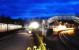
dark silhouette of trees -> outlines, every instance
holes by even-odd
[[[16,24],[23,25],[25,21],[20,18],[16,19],[12,19],[10,16],[6,16],[2,15],[1,17],[0,15],[0,23],[12,24]]]

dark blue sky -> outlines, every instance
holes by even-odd
[[[15,18],[19,18],[17,17],[26,18],[39,17],[47,17],[55,15],[63,15],[61,14],[74,15],[75,13],[79,13],[79,0],[0,0],[0,15],[12,16],[10,17]]]

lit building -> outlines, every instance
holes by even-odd
[[[72,49],[76,47],[71,48],[70,44],[67,43],[71,43],[72,41],[69,41],[70,40],[74,38],[69,39],[69,38],[74,36],[74,37],[78,37],[79,34],[78,33],[79,33],[79,18],[75,16],[55,16],[48,19],[48,28],[47,28],[47,33],[46,33],[46,46],[49,50],[53,50],[53,48],[56,48],[60,46],[64,46],[62,44],[66,45],[66,44],[69,45],[68,47],[72,50]],[[57,44],[57,43],[61,42],[62,44]],[[75,40],[75,41],[78,41],[78,39]],[[56,46],[56,44],[58,45]],[[79,45],[77,46],[78,47]],[[64,47],[61,47],[64,48]],[[62,49],[59,49],[62,50]],[[67,36],[67,35],[69,35]],[[68,37],[68,36],[70,36]],[[66,41],[68,41],[66,42]],[[72,45],[74,45],[72,44]],[[65,39],[66,39],[66,40]],[[69,50],[69,49],[68,50]]]

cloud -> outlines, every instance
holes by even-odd
[[[60,14],[75,14],[76,11],[78,13],[79,12],[78,8],[79,8],[78,4],[79,6],[79,1],[77,0],[74,1],[74,0],[73,1],[69,0],[27,0],[29,1],[25,0],[0,0],[0,16],[1,14],[4,15],[2,14],[6,15],[14,17],[12,16],[19,16],[17,17],[22,16],[28,17],[28,16],[32,17],[37,16],[41,17],[44,16],[51,16],[55,14],[55,15]]]

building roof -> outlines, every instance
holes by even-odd
[[[54,16],[48,19],[48,23],[50,23],[56,20],[72,20],[78,22],[79,22],[79,18],[75,16]]]

